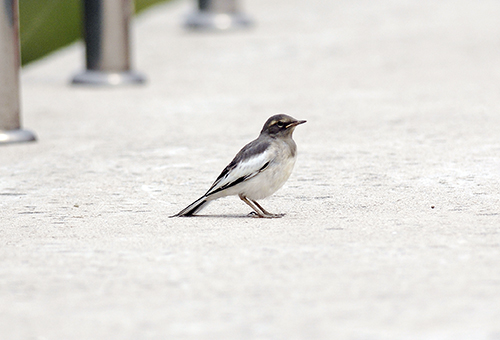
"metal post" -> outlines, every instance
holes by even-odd
[[[144,83],[145,79],[144,76],[131,70],[130,53],[130,39],[129,28],[131,19],[133,12],[133,0],[83,0],[84,16],[84,34],[86,49],[86,71],[76,75],[72,80],[73,84],[104,85],[118,85]]]
[[[198,9],[187,17],[185,24],[188,28],[199,29],[225,30],[239,28],[245,28],[251,26],[253,22],[250,18],[241,12],[237,3],[239,0],[198,0]]]
[[[33,141],[36,139],[33,133],[29,131],[21,129],[20,120],[19,72],[20,66],[19,39],[18,6],[18,0],[0,0],[0,144]]]

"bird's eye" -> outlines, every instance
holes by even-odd
[[[283,128],[285,125],[285,123],[281,121],[280,120],[277,124],[277,125],[279,128]]]

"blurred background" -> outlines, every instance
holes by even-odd
[[[19,0],[19,13],[22,65],[25,65],[77,40],[82,37],[82,23],[81,19],[82,11],[82,0],[66,0],[62,1],[48,0]],[[136,14],[153,5],[158,3],[170,1],[171,0],[135,0],[135,10]]]

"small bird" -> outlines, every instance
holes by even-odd
[[[242,201],[249,205],[254,211],[253,216],[264,218],[276,218],[281,217],[285,214],[273,214],[265,210],[256,200],[262,199],[271,195],[283,186],[290,176],[296,160],[297,148],[292,136],[295,127],[306,122],[305,120],[297,120],[285,114],[278,114],[269,118],[264,125],[258,138],[244,146],[220,174],[206,193],[201,197],[172,217],[185,217],[194,215],[206,206],[210,202],[219,198],[234,195],[238,195]]]

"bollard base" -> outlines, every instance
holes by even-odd
[[[141,74],[133,71],[119,72],[108,72],[89,70],[87,70],[74,76],[72,80],[72,84],[79,85],[109,86],[118,86],[129,85],[142,84],[146,81],[145,77]]]
[[[15,130],[0,130],[0,145],[6,144],[17,143],[36,141],[36,136],[31,132],[27,130],[17,129]]]
[[[188,16],[185,23],[185,27],[192,29],[207,30],[226,30],[247,28],[253,25],[253,21],[247,16],[241,13],[215,13],[197,10],[189,15]]]

